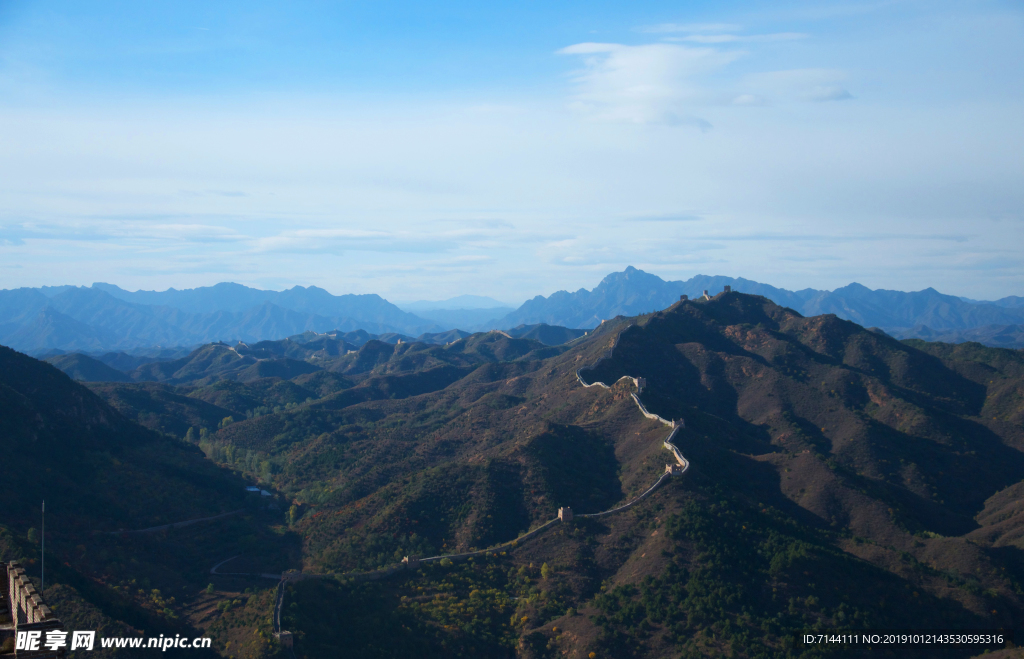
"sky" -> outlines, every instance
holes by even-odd
[[[390,2],[95,2],[0,0],[0,288],[109,282],[130,290],[196,287],[229,280],[269,290],[314,284],[335,293],[377,293],[395,302],[484,294],[512,304],[561,289],[593,288],[605,275],[631,265],[671,280],[700,274],[738,276],[791,289],[832,289],[855,281],[873,288],[940,291],[982,300],[1024,294],[1024,5],[1017,1],[745,2]]]

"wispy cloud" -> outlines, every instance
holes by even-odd
[[[741,53],[663,43],[636,46],[608,43],[581,43],[559,50],[560,54],[582,56],[584,67],[572,77],[576,87],[572,104],[577,110],[600,119],[645,124],[694,125],[705,131],[712,126],[708,121],[695,115],[693,109],[712,100],[710,92],[695,81],[698,76],[718,71],[740,57]]]
[[[672,24],[656,28],[661,32],[705,31],[665,39],[657,43],[638,45],[586,42],[560,49],[557,54],[581,57],[583,67],[572,74],[571,107],[585,116],[605,121],[642,124],[691,125],[705,131],[713,127],[707,116],[711,106],[768,106],[780,101],[813,102],[839,101],[854,98],[845,86],[846,73],[837,69],[810,68],[763,72],[738,78],[729,76],[729,65],[744,57],[750,60],[751,52],[728,47],[748,43],[786,41],[806,38],[807,34],[795,32],[747,35],[715,32],[718,25],[689,26]]]

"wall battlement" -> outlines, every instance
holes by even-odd
[[[66,656],[66,648],[48,650],[43,644],[47,631],[64,631],[62,622],[52,612],[28,577],[23,567],[16,561],[4,564],[0,563],[6,575],[7,586],[6,591],[0,594],[0,654],[37,659],[62,658]],[[41,631],[40,649],[35,651],[15,650],[15,640],[19,631]]]

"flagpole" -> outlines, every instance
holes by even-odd
[[[45,593],[45,500],[42,501],[42,523],[41,546],[41,590]]]

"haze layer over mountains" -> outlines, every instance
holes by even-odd
[[[945,295],[931,288],[916,292],[872,290],[855,283],[829,292],[812,288],[790,291],[742,278],[698,275],[686,281],[668,281],[632,267],[605,277],[593,290],[558,291],[547,297],[539,295],[513,310],[492,298],[462,296],[439,303],[415,302],[397,306],[377,295],[334,295],[320,288],[296,286],[285,291],[264,291],[229,282],[189,290],[127,291],[111,284],[97,283],[89,287],[65,286],[0,290],[0,343],[31,354],[77,351],[96,352],[196,345],[215,341],[248,342],[279,339],[304,332],[361,331],[407,339],[457,329],[465,331],[503,330],[542,323],[576,329],[591,329],[618,315],[635,315],[665,308],[685,294],[693,298],[708,290],[715,294],[728,284],[735,291],[760,295],[807,316],[831,313],[866,327],[877,327],[898,338],[919,338],[949,342],[975,341],[998,347],[1024,347],[1024,297],[1012,296],[988,303]]]

